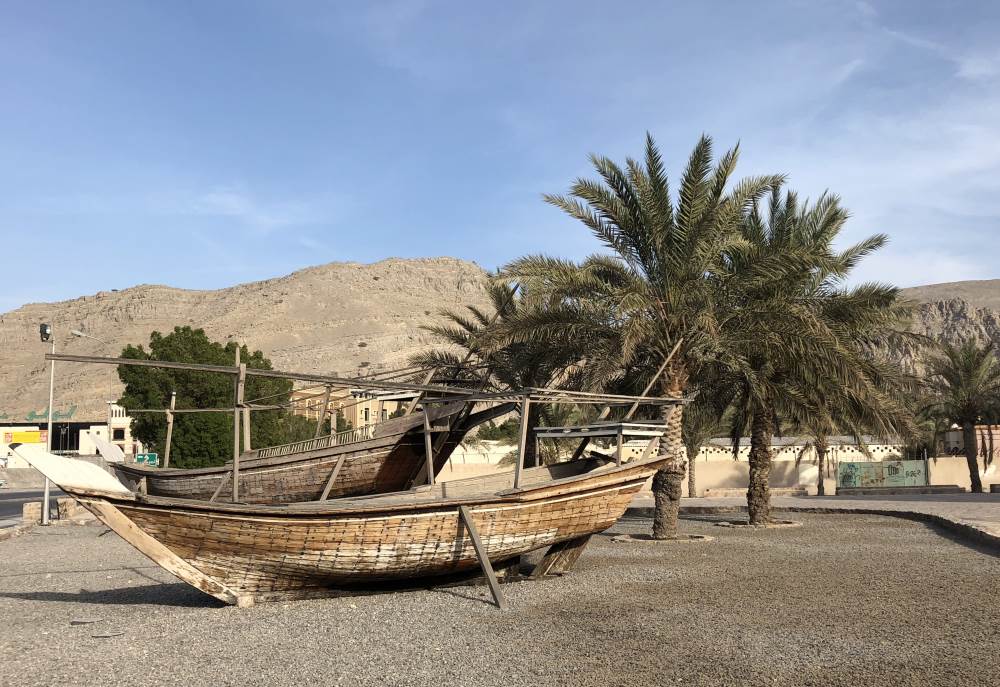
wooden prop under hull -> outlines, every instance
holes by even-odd
[[[578,539],[607,529],[623,515],[633,496],[664,461],[654,458],[618,466],[594,459],[524,470],[521,489],[510,489],[511,476],[507,474],[445,483],[398,493],[309,504],[258,506],[199,502],[137,495],[123,488],[112,491],[68,478],[54,481],[132,545],[174,575],[226,603],[241,605],[276,598],[311,597],[333,588],[385,581],[436,576],[472,570],[480,564],[470,534],[459,512],[465,506],[490,561],[503,561],[539,549]],[[44,451],[14,449],[44,473],[48,466],[35,455]]]
[[[422,414],[390,420],[378,425],[372,438],[343,445],[335,445],[278,456],[257,458],[258,450],[240,460],[240,502],[256,504],[289,503],[319,500],[325,492],[327,498],[389,492],[407,488],[413,476],[425,463]],[[160,469],[130,465],[114,464],[112,468],[123,483],[135,490],[143,489],[149,495],[200,500],[232,500],[231,466],[190,469]],[[477,424],[509,411],[505,406],[476,413],[459,428],[451,430],[452,435],[435,457],[435,468],[441,469],[466,432]],[[448,423],[462,410],[462,404],[452,404],[431,411],[431,418],[438,423]]]

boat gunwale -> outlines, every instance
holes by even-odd
[[[611,463],[597,470],[511,489],[430,500],[420,500],[421,493],[417,489],[372,496],[369,504],[358,503],[361,499],[346,497],[319,502],[301,502],[285,504],[248,504],[219,502],[137,494],[133,492],[127,495],[95,490],[65,490],[76,498],[97,498],[128,507],[150,507],[164,512],[188,510],[225,516],[250,516],[288,518],[307,520],[346,516],[381,517],[440,510],[449,510],[463,505],[484,507],[544,500],[555,496],[549,493],[552,487],[562,487],[575,483],[580,485],[569,494],[577,494],[648,479],[648,475],[641,477],[627,473],[644,472],[649,468],[665,462],[669,459],[663,456],[653,456],[646,459],[617,465]],[[380,503],[379,497],[397,496],[412,495],[415,499],[392,504]]]
[[[114,502],[133,503],[170,509],[187,509],[213,513],[289,517],[326,517],[339,515],[396,513],[457,507],[461,505],[485,505],[495,503],[515,503],[544,499],[550,495],[541,492],[574,483],[580,483],[579,492],[610,486],[604,483],[590,487],[584,483],[611,476],[620,476],[619,480],[612,480],[612,484],[630,482],[639,478],[623,475],[667,461],[664,457],[654,456],[643,460],[626,463],[620,466],[610,463],[596,471],[586,472],[513,489],[420,501],[421,488],[357,498],[346,497],[319,502],[299,502],[283,504],[250,504],[219,502],[137,494],[126,496],[104,492],[75,492],[81,494],[98,496]],[[389,504],[380,502],[384,497],[412,495],[415,500]]]

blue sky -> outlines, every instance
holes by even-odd
[[[4,2],[0,27],[0,232],[5,255],[0,310],[147,282],[210,289],[332,261],[451,255],[493,268],[523,253],[545,252],[579,259],[597,247],[585,230],[539,199],[542,192],[563,192],[575,176],[590,174],[586,154],[637,155],[647,129],[658,139],[674,178],[702,131],[714,137],[718,151],[741,142],[740,174],[783,171],[800,192],[813,198],[827,188],[840,194],[853,213],[845,241],[881,231],[891,235],[891,246],[859,268],[858,278],[887,280],[901,285],[1000,277],[997,255],[1000,207],[1000,3],[982,2],[585,2],[130,2],[60,3]]]

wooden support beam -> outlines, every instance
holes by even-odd
[[[234,445],[233,466],[232,473],[233,477],[232,490],[232,500],[235,504],[239,499],[240,420],[241,409],[244,399],[246,372],[246,366],[240,362],[240,347],[236,347],[236,364],[239,370],[236,383],[236,400],[234,412]]]
[[[212,502],[216,500],[224,487],[229,481],[232,476],[232,472],[230,469],[222,478],[218,486],[213,494],[208,501]]]
[[[542,559],[532,572],[532,578],[538,578],[551,575],[562,575],[570,571],[589,542],[591,535],[586,535],[555,544],[550,547]]]
[[[427,478],[427,484],[431,485],[435,485],[434,464],[434,451],[431,433],[431,423],[427,406],[425,403],[423,416],[424,424],[425,462],[425,470]]]
[[[327,385],[323,396],[319,417],[313,438],[319,438],[322,433],[322,426],[326,416],[332,391],[332,386]],[[336,419],[331,419],[331,434],[336,434]]]
[[[292,372],[259,368],[252,368],[246,373],[250,376],[303,381],[334,385],[343,388],[382,389],[404,391],[423,391],[462,396],[475,394],[473,390],[445,386],[376,380],[368,378],[349,378],[309,373]],[[114,357],[88,356],[49,353],[45,355],[45,360],[98,364],[107,364],[209,372],[231,375],[235,376],[239,374],[238,368],[230,366],[119,358]]]
[[[521,408],[521,419],[518,452],[516,460],[513,488],[519,489],[528,435],[530,403],[530,399],[526,394],[523,398]]]
[[[319,500],[323,501],[327,499],[334,484],[345,461],[346,454],[342,454],[338,459],[333,470],[328,480],[325,485]]]
[[[616,464],[620,466],[622,463],[622,458],[624,438],[623,431],[621,426],[619,426],[617,434],[617,441],[615,457],[616,457]]]
[[[641,395],[644,397],[648,395],[659,378],[664,372],[672,357],[675,355],[681,344],[682,340],[679,340],[644,389]],[[572,461],[580,458],[590,442],[590,438],[584,438],[572,455]],[[639,402],[635,402],[630,408],[623,419],[623,421],[631,419],[639,406]],[[611,405],[605,405],[598,417],[598,421],[605,419],[610,415],[611,409]]]
[[[506,609],[506,603],[491,563],[474,524],[471,514],[466,506],[459,506],[460,517],[470,535],[481,568],[485,576],[495,603],[502,610]]]
[[[172,435],[174,419],[174,413],[172,412],[175,408],[176,400],[176,392],[172,390],[169,409],[166,415],[167,425],[165,442],[163,468],[169,467],[171,449]]]

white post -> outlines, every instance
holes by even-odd
[[[47,450],[51,454],[53,445],[53,428],[52,430],[53,418],[54,384],[54,366],[55,362],[53,359],[50,363],[50,375],[49,394],[47,414]],[[49,525],[50,491],[50,481],[46,476],[44,486],[43,504],[42,513],[42,525]],[[51,345],[51,353],[55,355],[55,338],[53,333]]]

